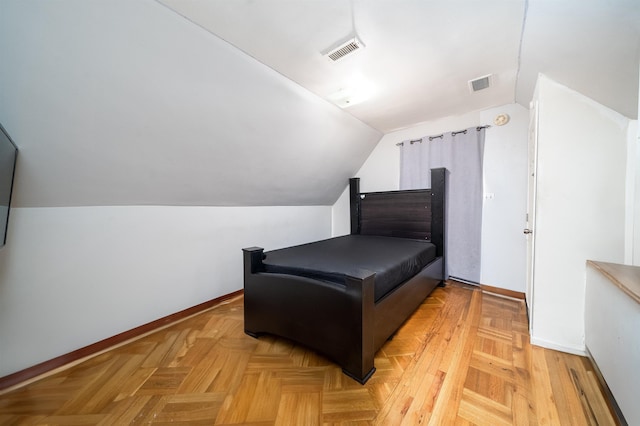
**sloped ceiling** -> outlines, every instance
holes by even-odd
[[[366,100],[353,103],[344,110],[384,133],[434,119],[516,102],[528,108],[537,76],[541,72],[631,118],[637,118],[638,96],[638,72],[640,60],[640,0],[435,0],[335,0],[313,1],[278,0],[159,0],[187,19],[203,27],[325,99],[341,101],[339,94],[364,87]],[[337,42],[356,34],[366,47],[334,63],[321,54]],[[492,74],[492,87],[476,93],[469,92],[468,80]]]
[[[515,100],[526,107],[531,99],[537,76],[540,72],[565,85],[632,119],[638,119],[638,88],[640,60],[640,0],[565,0],[561,1],[545,0],[529,0],[525,29],[522,41],[521,62]]]
[[[0,121],[21,149],[13,205],[17,207],[112,205],[331,205],[384,133],[434,119],[516,102],[528,106],[539,71],[631,118],[637,118],[640,47],[640,2],[635,0],[397,0],[257,0],[116,0],[107,2],[78,0],[4,0],[0,1]],[[367,47],[333,64],[323,54],[330,46],[356,34]],[[469,92],[468,80],[492,74],[492,87],[476,93]],[[332,104],[352,100],[344,109]]]
[[[78,0],[21,2],[0,1],[0,94],[0,120],[20,149],[13,203],[14,207],[117,205],[329,205],[334,203],[383,134],[296,84],[153,0],[90,1]]]

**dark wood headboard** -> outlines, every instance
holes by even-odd
[[[350,178],[351,234],[388,236],[429,240],[435,244],[440,257],[444,252],[445,194],[446,168],[431,169],[432,188],[428,189],[359,193],[359,178]]]

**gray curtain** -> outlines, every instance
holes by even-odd
[[[485,133],[485,129],[473,127],[460,132],[453,132],[411,141],[404,141],[400,148],[400,189],[411,189],[430,188],[430,168],[446,167],[449,172],[446,199],[447,206],[446,243],[447,270],[450,277],[476,283],[480,283],[481,235],[483,192],[483,178],[482,167]]]

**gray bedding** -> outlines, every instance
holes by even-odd
[[[263,262],[266,272],[297,275],[342,284],[345,276],[357,270],[376,272],[374,296],[376,303],[399,284],[410,278],[436,258],[436,247],[430,241],[403,238],[361,235],[347,235],[297,246],[266,252]]]

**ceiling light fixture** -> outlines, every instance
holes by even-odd
[[[371,98],[376,92],[374,84],[368,79],[359,73],[355,73],[347,80],[342,88],[327,97],[328,100],[340,107],[343,108],[349,107],[363,102]]]

